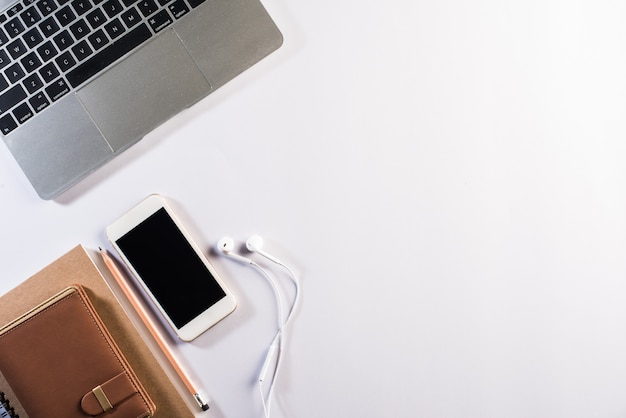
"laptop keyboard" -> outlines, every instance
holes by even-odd
[[[22,0],[0,14],[0,132],[6,135],[88,80],[171,24],[191,11],[206,0]]]

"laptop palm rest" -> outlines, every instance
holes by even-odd
[[[193,104],[207,95],[211,87],[174,31],[169,28],[155,39],[114,67],[79,90],[77,95],[112,149],[116,151],[122,150],[138,141],[147,133],[183,109]]]
[[[83,107],[74,94],[68,94],[40,116],[41,124],[27,124],[4,140],[31,183],[43,199],[50,199],[81,179],[98,166],[109,160],[115,155],[86,113]],[[59,167],[64,167],[64,170],[55,170]]]

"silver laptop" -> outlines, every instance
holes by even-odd
[[[139,140],[147,133],[180,111],[201,99],[282,45],[282,36],[259,0],[21,0],[5,2],[0,15],[0,131],[6,144],[39,195],[46,200],[54,198]]]

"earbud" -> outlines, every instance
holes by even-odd
[[[254,251],[258,249],[262,249],[264,243],[263,238],[258,235],[254,235],[250,237],[249,237],[247,241],[246,242],[246,246],[249,251]]]
[[[232,238],[228,237],[222,237],[218,242],[216,246],[221,252],[230,252],[234,250],[234,242]]]
[[[246,242],[246,247],[249,251],[258,253],[273,262],[277,264],[282,264],[278,259],[269,254],[263,250],[263,238],[258,235],[252,235]]]
[[[228,237],[224,237],[219,240],[216,246],[218,251],[222,253],[222,254],[242,263],[247,264],[254,265],[255,263],[251,260],[237,254],[233,252],[234,248],[234,242],[232,238]]]

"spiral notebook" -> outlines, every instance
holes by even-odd
[[[20,415],[16,413],[15,409],[11,406],[11,401],[9,400],[4,392],[0,391],[0,418],[20,418]]]

